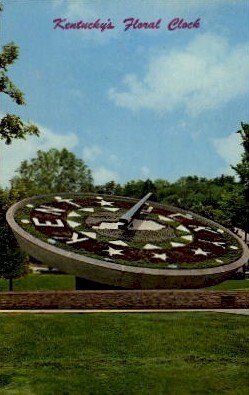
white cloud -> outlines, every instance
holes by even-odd
[[[151,173],[149,168],[146,166],[142,166],[141,169],[141,174],[144,179],[145,176],[145,178],[150,176],[150,172]]]
[[[73,18],[86,18],[111,17],[114,15],[121,20],[128,16],[136,16],[138,15],[142,18],[148,18],[168,16],[169,13],[178,12],[189,12],[190,9],[195,10],[205,10],[219,6],[228,1],[226,0],[212,0],[208,2],[205,0],[190,0],[186,1],[180,0],[163,0],[154,0],[153,3],[147,2],[143,0],[119,0],[115,2],[111,1],[96,0],[91,2],[82,0],[53,0],[55,5],[59,8],[63,7],[64,15],[67,15]],[[236,0],[237,3],[243,1],[245,0]]]
[[[102,166],[103,167],[99,167],[92,170],[94,171],[92,171],[95,184],[98,185],[103,184],[109,181],[118,181],[119,177],[117,173]]]
[[[97,12],[99,8],[100,7],[96,8],[96,4],[90,4],[79,2],[74,2],[71,1],[67,2],[67,14],[69,17],[76,18],[81,18],[85,20],[91,19],[98,18]],[[103,9],[101,6],[101,11],[103,11]]]
[[[159,113],[166,113],[178,108],[184,108],[188,114],[195,116],[206,110],[216,109],[243,94],[249,91],[249,53],[246,45],[230,46],[226,39],[213,34],[199,35],[182,50],[175,49],[170,52],[160,51],[149,60],[146,73],[143,78],[135,74],[124,75],[123,82],[125,89],[115,88],[109,89],[109,97],[119,106],[135,111],[141,109],[149,109]]]
[[[99,158],[103,153],[102,149],[97,145],[92,145],[84,148],[82,152],[82,157],[85,162],[92,162],[97,161],[91,168],[94,181],[95,184],[98,185],[104,184],[109,181],[118,181],[119,177],[117,172],[108,168],[108,164],[106,168],[106,166],[99,163]],[[105,159],[107,159],[111,167],[116,167],[119,163],[118,158],[114,153],[109,156],[105,155]]]
[[[49,129],[43,127],[38,125],[41,132],[41,137],[27,137],[27,140],[15,140],[10,146],[6,145],[1,140],[0,145],[0,185],[4,187],[9,186],[9,180],[15,175],[15,171],[23,160],[28,160],[36,156],[36,152],[39,150],[47,151],[51,148],[55,148],[59,149],[66,148],[69,150],[77,146],[78,142],[78,137],[73,133],[65,135],[61,134],[55,133]]]
[[[95,161],[98,156],[102,154],[102,151],[100,147],[96,145],[92,145],[92,146],[85,147],[82,152],[83,158],[83,160],[87,162],[90,161]]]
[[[119,157],[115,154],[111,154],[108,158],[109,162],[113,163],[114,164],[120,164],[120,157]]]
[[[221,172],[222,169],[222,173],[230,174],[234,174],[234,172],[231,168],[231,165],[235,165],[236,164],[240,161],[242,152],[243,152],[243,148],[241,144],[241,140],[239,134],[235,133],[233,133],[226,137],[218,138],[217,138],[213,140],[213,144],[215,149],[219,156],[223,159],[224,163],[224,167],[218,171]]]

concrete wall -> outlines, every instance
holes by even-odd
[[[214,308],[249,308],[249,291],[228,291],[224,292],[218,291],[199,291],[201,290],[189,291],[147,290],[145,291],[139,290],[105,291],[97,291],[49,292],[20,292],[0,293],[0,309],[65,309],[69,308],[74,309],[172,309],[205,308],[209,309]]]

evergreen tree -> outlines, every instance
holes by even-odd
[[[0,277],[4,278],[9,280],[9,290],[12,291],[13,289],[13,278],[17,278],[27,273],[28,268],[26,255],[23,253],[21,251],[12,232],[6,222],[5,218],[7,209],[10,204],[8,201],[7,193],[3,191],[0,191],[0,239],[1,243],[0,252]]]

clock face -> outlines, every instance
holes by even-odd
[[[120,197],[89,195],[79,195],[55,196],[31,200],[31,202],[16,212],[15,221],[27,232],[51,245],[67,251],[73,251],[84,256],[98,259],[106,263],[110,262],[123,265],[152,268],[177,269],[187,269],[213,267],[228,264],[239,258],[242,253],[242,249],[236,238],[224,228],[192,213],[150,202],[146,204],[140,212],[136,214],[128,227],[120,230],[120,218],[133,207],[136,201]]]

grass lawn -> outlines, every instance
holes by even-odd
[[[60,290],[64,291],[69,290],[75,290],[75,277],[71,275],[41,274],[31,274],[19,279],[14,279],[13,282],[14,291],[33,291]],[[0,279],[0,292],[7,291],[8,289],[8,283],[5,279]]]
[[[14,291],[32,291],[61,290],[75,290],[75,277],[71,275],[41,274],[30,274],[25,277],[18,279],[13,280]],[[229,280],[215,286],[206,288],[206,290],[226,290],[245,289],[249,289],[249,279],[245,280]],[[6,280],[0,279],[0,292],[7,291],[8,289],[8,283]]]
[[[244,289],[248,289],[249,291],[249,279],[244,279],[246,280],[229,280],[212,287],[208,287],[207,290],[229,290]]]
[[[248,330],[249,318],[245,316],[211,313],[111,314],[34,315],[26,314],[1,314],[0,327],[0,395],[11,394],[39,394],[43,395],[90,394],[94,395],[117,394],[179,395],[192,394],[201,395],[208,394],[212,395],[231,394],[239,395],[248,394],[248,371],[249,341]]]

